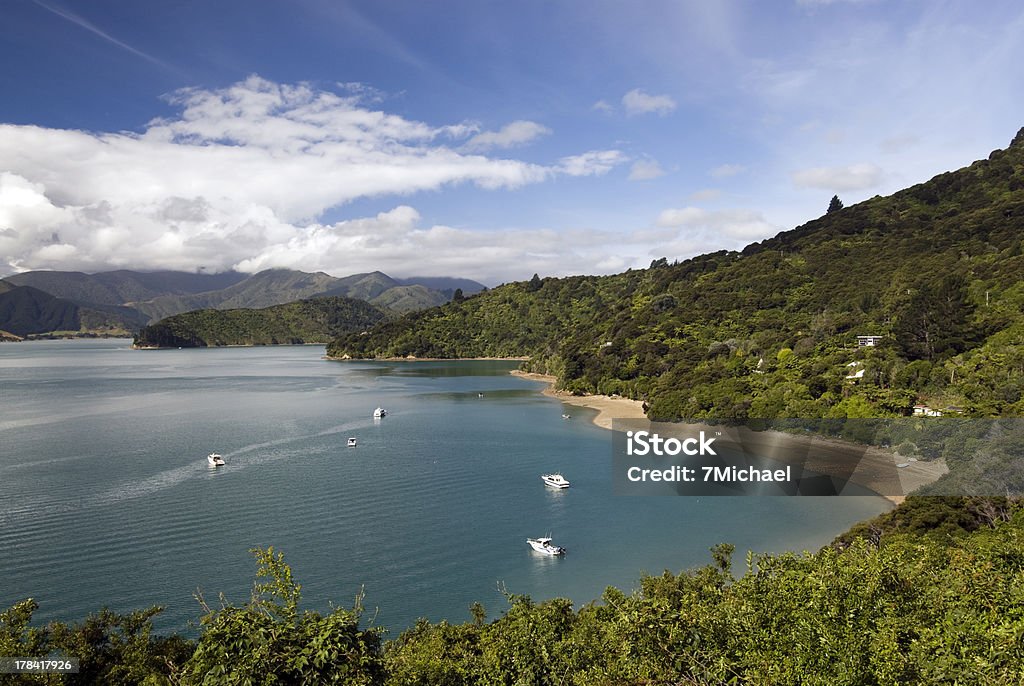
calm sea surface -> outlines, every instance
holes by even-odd
[[[201,612],[193,596],[198,588],[213,602],[221,592],[233,603],[246,600],[256,567],[248,549],[271,545],[285,553],[309,606],[327,610],[330,602],[347,606],[363,587],[369,615],[395,633],[421,617],[465,621],[470,603],[480,600],[493,618],[507,606],[498,586],[539,599],[561,596],[582,604],[599,597],[606,585],[634,589],[642,572],[676,571],[709,562],[711,545],[730,541],[740,552],[816,548],[853,523],[887,509],[881,498],[629,498],[612,496],[610,433],[589,423],[592,413],[540,395],[540,384],[508,376],[512,362],[339,363],[322,360],[323,346],[133,352],[125,339],[0,343],[0,608],[30,596],[40,603],[37,620],[78,620],[106,605],[121,612],[161,604],[167,608],[156,620],[158,630],[191,632]],[[542,558],[530,551],[524,539],[548,534],[570,551],[563,559]],[[574,485],[562,493],[543,486],[538,475],[560,469]],[[205,456],[214,451],[225,455],[226,467],[210,469]],[[392,413],[377,423],[370,416],[377,405]],[[345,447],[349,436],[358,438],[358,448]]]

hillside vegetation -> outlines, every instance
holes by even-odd
[[[140,314],[128,308],[106,305],[85,306],[56,297],[30,286],[18,286],[0,279],[0,329],[21,337],[59,332],[68,335],[84,333],[103,335],[127,335],[142,324]]]
[[[361,300],[338,297],[325,297],[308,299],[261,309],[201,310],[175,315],[143,328],[134,340],[135,347],[203,347],[233,345],[259,345],[324,343],[345,332],[363,330],[384,320],[386,316],[383,311]]]
[[[341,337],[329,346],[328,353],[336,358],[531,356],[526,368],[557,375],[559,387],[578,393],[618,394],[646,401],[651,418],[758,417],[859,417],[908,415],[919,401],[948,414],[975,416],[1019,416],[1024,414],[1024,255],[1024,129],[1006,150],[993,151],[989,158],[886,197],[878,197],[834,212],[738,252],[719,252],[676,263],[658,259],[648,268],[605,277],[538,278],[510,284],[381,325],[367,335]],[[876,347],[857,347],[857,335],[882,336]]]

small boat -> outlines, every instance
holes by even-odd
[[[208,463],[212,466],[221,466],[225,465],[225,461],[221,455],[216,453],[212,453],[208,455]]]
[[[562,414],[562,418],[566,420],[567,420],[571,418],[570,415],[566,414]]]
[[[554,473],[550,474],[545,474],[541,475],[541,478],[546,485],[560,489],[568,488],[570,486],[570,482],[560,473]]]
[[[567,550],[563,547],[554,545],[551,538],[538,538],[536,539],[528,538],[527,542],[534,551],[547,555],[555,556],[560,555],[564,555]]]
[[[481,398],[485,397],[483,396],[485,395],[481,392],[482,393],[478,393],[478,397]]]
[[[379,407],[374,410],[373,417],[376,418],[381,418],[387,416],[387,412],[383,407]]]
[[[347,440],[347,447],[356,447],[357,445],[357,439],[354,437],[349,437]]]

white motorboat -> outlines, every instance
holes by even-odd
[[[550,474],[545,474],[541,475],[541,478],[545,484],[553,488],[564,489],[570,487],[570,483],[561,473],[554,473]]]
[[[225,465],[225,461],[221,455],[216,453],[212,453],[208,455],[208,463],[212,466],[221,466]]]
[[[571,417],[570,415],[566,414],[562,414],[562,418],[566,420],[570,419]]]
[[[356,447],[357,445],[357,439],[354,437],[349,437],[347,440],[347,446],[350,447]]]
[[[373,417],[376,418],[381,418],[387,416],[387,412],[383,407],[379,407],[374,410]]]
[[[555,556],[565,554],[566,550],[564,547],[554,545],[551,538],[538,538],[536,539],[528,538],[527,542],[534,551],[547,555]]]

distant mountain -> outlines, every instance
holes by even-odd
[[[19,336],[57,332],[117,335],[127,335],[142,325],[141,316],[135,311],[128,308],[101,305],[88,307],[51,295],[31,286],[18,286],[0,279],[0,330]]]
[[[391,289],[401,285],[398,281],[379,271],[369,273],[357,274],[342,278],[336,280],[330,289],[324,292],[325,295],[338,295],[370,301]]]
[[[313,273],[282,269],[272,269],[248,276],[226,288],[186,295],[165,295],[143,301],[132,302],[131,306],[147,315],[151,322],[179,313],[201,309],[262,308],[325,294],[338,279],[321,272]]]
[[[228,288],[249,276],[235,271],[216,274],[199,274],[173,271],[141,272],[121,270],[93,274],[59,271],[35,271],[10,276],[4,279],[15,285],[34,287],[51,295],[78,303],[120,305],[167,295],[185,295]]]
[[[370,300],[371,303],[384,309],[399,313],[407,313],[422,310],[444,304],[449,301],[450,297],[439,291],[427,288],[421,285],[405,285],[392,288],[387,290]]]
[[[468,279],[445,277],[411,277],[403,279],[399,279],[398,282],[404,285],[420,285],[444,293],[450,300],[456,289],[461,289],[466,296],[471,295],[487,289],[486,286],[478,282]]]
[[[462,288],[465,295],[476,292],[483,287],[476,282],[465,279],[430,277],[396,280],[379,271],[338,278],[321,272],[313,273],[283,269],[273,269],[250,275],[233,272],[218,274],[198,274],[168,271],[156,272],[137,272],[125,270],[92,274],[52,271],[28,272],[8,277],[11,286],[28,286],[70,303],[121,318],[129,330],[184,312],[207,309],[263,308],[313,297],[335,296],[360,299],[394,312],[403,313],[435,306],[451,300],[455,288]],[[22,317],[27,317],[28,310],[18,307]],[[46,325],[40,321],[33,329]]]
[[[233,309],[229,310],[207,309],[178,314],[143,328],[135,338],[135,346],[143,348],[170,347],[200,347],[234,345],[258,345],[324,343],[342,334],[365,329],[385,319],[387,314],[365,301],[334,296],[315,298],[259,309]]]

